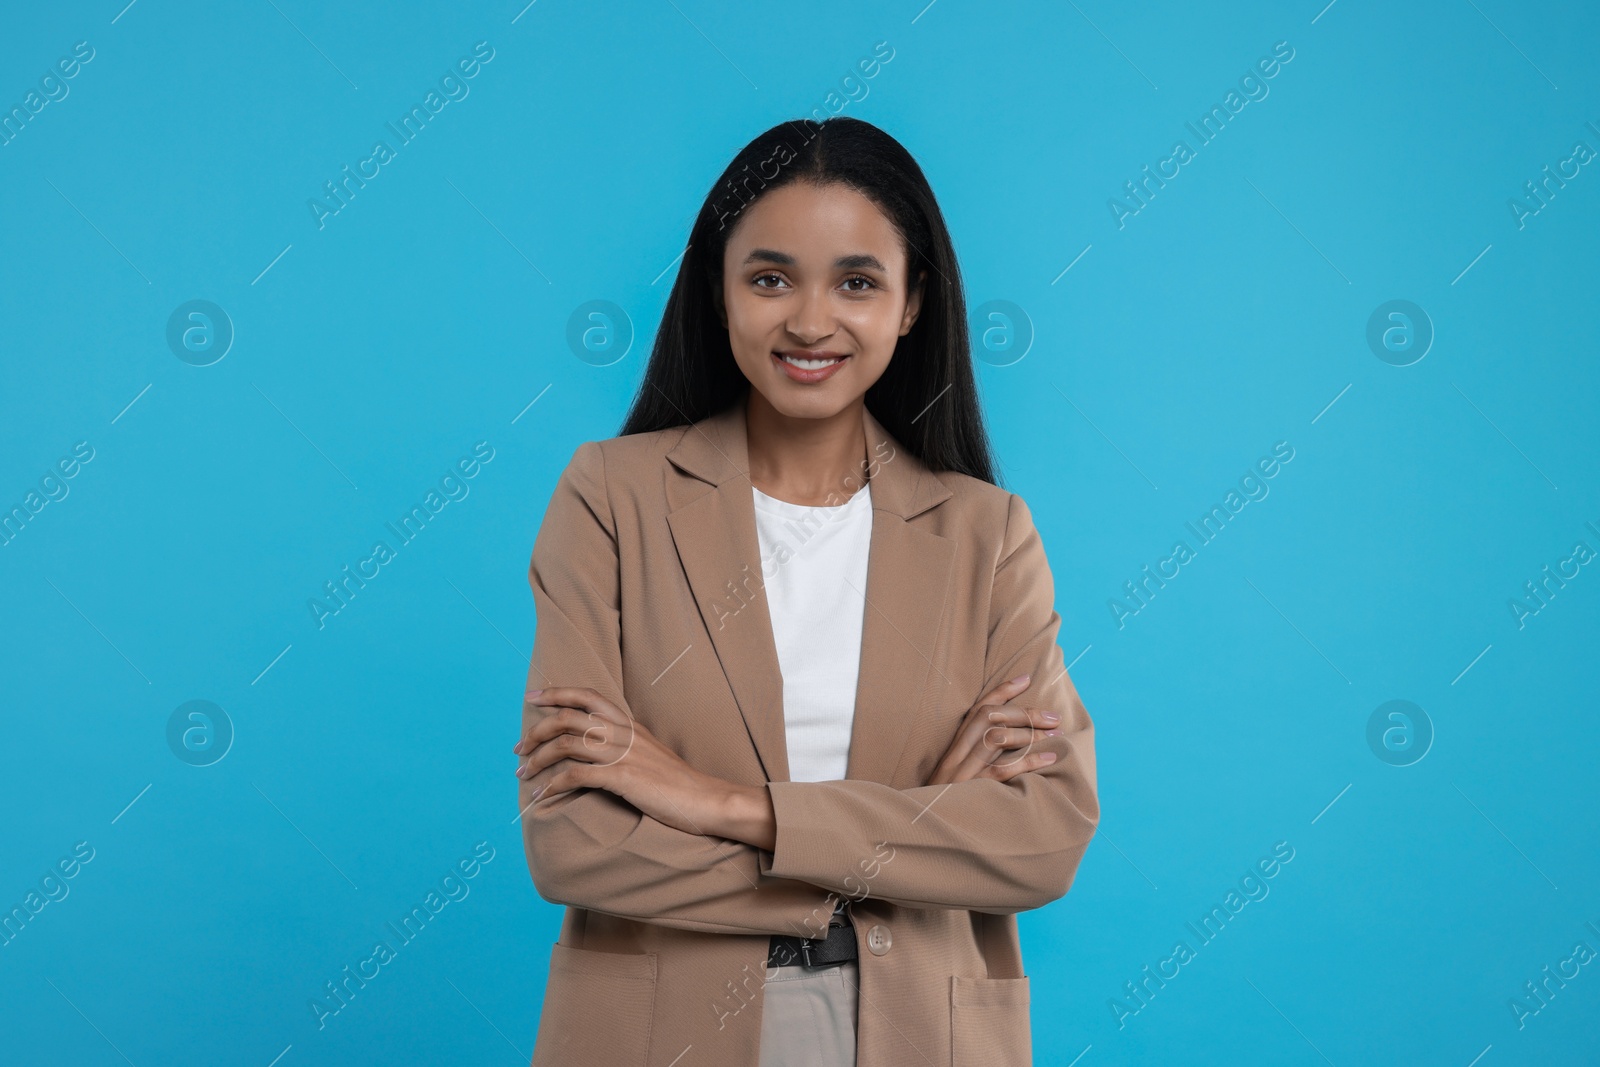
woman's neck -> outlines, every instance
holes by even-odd
[[[838,506],[850,498],[866,481],[867,450],[862,415],[865,398],[860,398],[836,414],[823,418],[796,418],[779,413],[758,391],[752,389],[745,409],[750,482],[763,493],[783,501],[808,506]]]

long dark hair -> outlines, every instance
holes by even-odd
[[[712,188],[698,214],[660,324],[641,385],[620,431],[623,436],[684,425],[727,409],[751,388],[738,367],[713,297],[721,293],[725,241],[743,210],[771,191],[798,180],[846,184],[874,202],[897,228],[906,245],[909,282],[927,270],[920,313],[911,330],[901,338],[886,370],[865,394],[867,408],[889,433],[931,469],[954,471],[997,484],[973,376],[963,288],[951,238],[930,186],[911,154],[896,139],[870,123],[842,115],[817,122],[808,118],[782,123],[757,136],[736,155]]]

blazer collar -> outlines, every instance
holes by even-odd
[[[952,492],[914,455],[903,447],[863,405],[862,420],[867,442],[867,455],[878,463],[870,479],[874,510],[888,510],[903,519],[910,519],[947,499]],[[730,479],[743,478],[748,489],[747,394],[726,410],[691,424],[667,457],[676,467],[719,488]]]
[[[908,778],[913,769],[900,763],[909,739],[917,734],[927,684],[952,684],[935,662],[943,656],[936,647],[952,576],[955,542],[908,521],[949,498],[952,491],[863,408],[873,509],[858,680],[847,776],[905,787],[925,784]],[[739,717],[724,724],[747,732],[769,781],[789,781],[781,673],[771,626],[750,484],[745,416],[747,396],[725,411],[691,424],[667,455],[668,524],[691,591],[731,690]],[[707,716],[720,714],[721,702],[708,701]],[[949,740],[923,736],[924,747]]]

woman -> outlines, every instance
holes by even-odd
[[[517,770],[527,859],[540,896],[568,906],[553,956],[534,1057],[536,1067],[1029,1064],[1029,999],[1014,915],[1064,895],[1099,821],[1092,723],[1063,667],[1049,564],[1025,502],[995,484],[973,383],[962,289],[950,238],[922,171],[896,140],[861,120],[780,124],[754,140],[732,161],[698,214],[639,394],[619,437],[580,445],[558,482],[533,549],[530,577],[538,614]]]

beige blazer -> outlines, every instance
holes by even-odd
[[[1021,497],[967,475],[931,471],[865,413],[873,510],[859,677],[846,781],[789,782],[780,671],[764,593],[741,402],[691,426],[582,444],[558,480],[533,548],[530,575],[538,622],[528,687],[589,686],[619,705],[693,766],[716,777],[769,789],[778,825],[774,851],[675,830],[602,789],[572,790],[525,810],[522,822],[528,866],[541,898],[568,906],[552,953],[533,1061],[534,1067],[756,1067],[769,935],[818,936],[838,898],[848,898],[859,949],[858,1063],[863,1067],[1004,1067],[1030,1063],[1029,990],[1014,915],[1065,895],[1099,821],[1092,722],[1065,670],[1045,548]],[[1018,703],[1058,710],[1063,734],[1042,742],[1058,761],[1005,783],[989,779],[925,786],[969,706],[989,689],[1026,671],[1033,682]],[[532,782],[519,782],[519,808],[527,809]],[[544,711],[524,709],[525,730]]]

